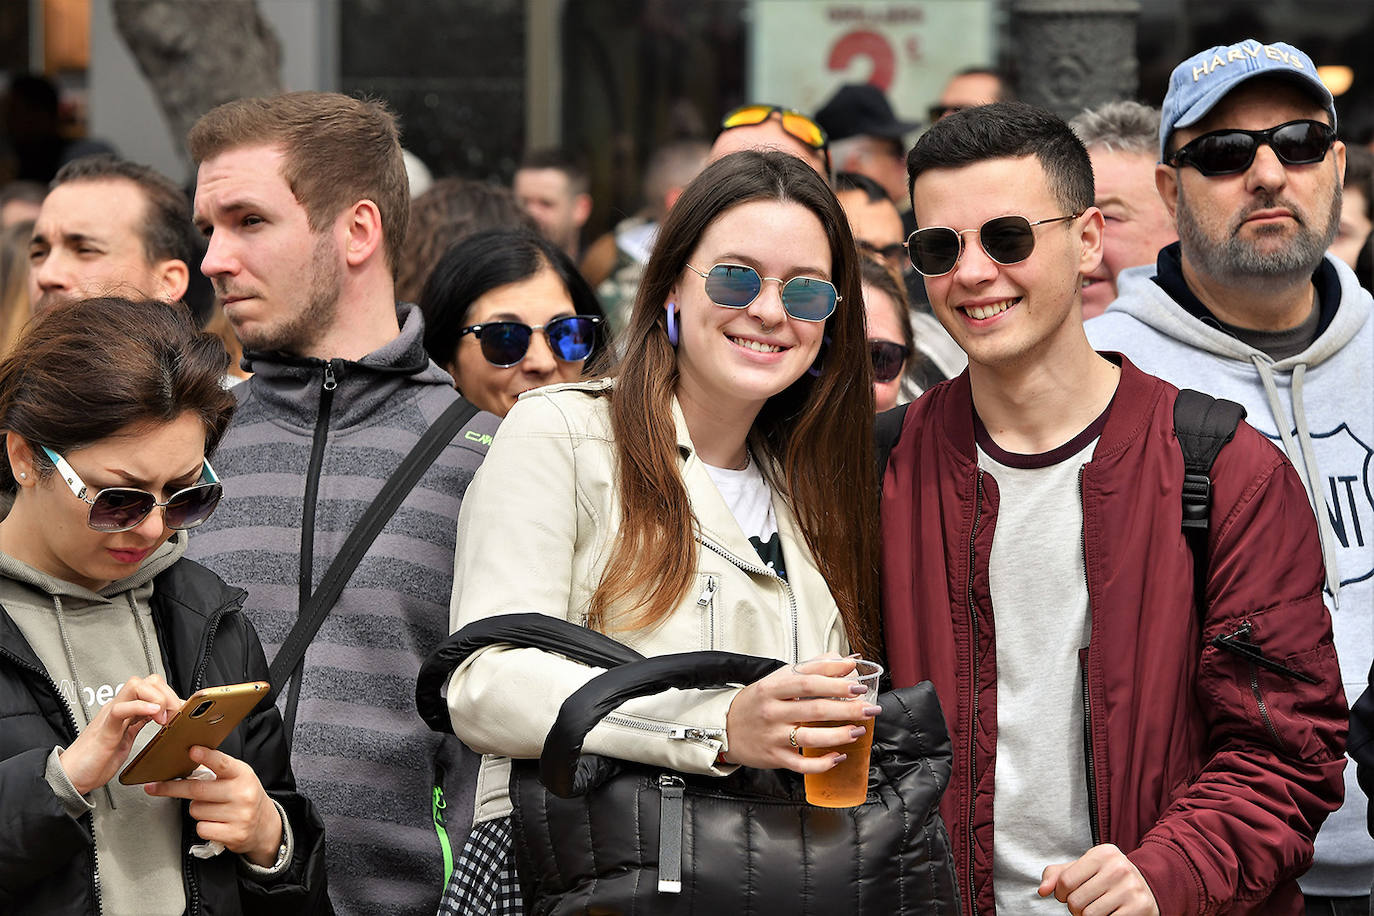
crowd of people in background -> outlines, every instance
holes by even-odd
[[[416,183],[385,105],[320,91],[232,101],[204,114],[186,140],[197,173],[190,189],[95,142],[29,148],[22,177],[0,190],[0,689],[0,910],[19,913],[522,913],[532,902],[515,864],[509,759],[537,757],[560,705],[599,672],[550,648],[485,648],[453,671],[446,694],[453,735],[431,731],[414,708],[420,667],[452,630],[497,615],[535,611],[613,636],[644,655],[726,649],[792,663],[749,685],[640,696],[588,733],[587,752],[713,778],[747,767],[808,773],[840,765],[850,726],[881,711],[848,696],[848,653],[885,662],[895,688],[932,681],[949,728],[954,770],[941,804],[959,913],[1368,915],[1374,874],[1374,461],[1374,151],[1342,136],[1334,99],[1301,49],[1247,39],[1181,61],[1161,108],[1120,100],[1063,119],[1017,100],[1007,78],[986,67],[954,73],[923,121],[902,119],[876,85],[843,85],[814,113],[752,102],[724,114],[715,137],[670,142],[647,158],[642,208],[589,239],[590,179],[574,152],[526,150],[508,187],[455,176]],[[221,747],[192,751],[197,778],[124,786],[115,776],[199,687],[260,680],[271,693]],[[1180,448],[1201,422],[1215,447],[1200,470]],[[1225,430],[1223,400],[1191,413],[1187,388],[1241,405]],[[43,81],[22,78],[9,89],[47,111]]]

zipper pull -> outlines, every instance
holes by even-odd
[[[681,777],[664,774],[658,780],[661,797],[659,835],[659,870],[658,893],[681,893],[681,879],[683,832],[683,797],[686,783]]]
[[[327,391],[333,391],[337,386],[337,381],[333,369],[332,362],[326,362],[324,370],[324,375],[323,388]]]
[[[704,608],[710,605],[713,595],[717,587],[715,576],[712,575],[707,577],[706,583],[697,601],[698,606]]]

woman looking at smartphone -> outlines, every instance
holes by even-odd
[[[487,615],[538,610],[609,634],[647,655],[712,648],[774,657],[794,663],[828,653],[879,652],[875,564],[876,492],[871,441],[873,389],[856,250],[843,212],[825,182],[805,163],[784,153],[740,152],[713,163],[687,187],[664,222],[630,317],[625,355],[610,379],[559,386],[528,394],[509,412],[465,498],[461,512],[451,624],[454,629]],[[820,773],[838,764],[839,753],[803,758],[798,748],[833,748],[853,741],[851,726],[805,726],[806,721],[872,717],[862,701],[807,703],[793,697],[852,697],[850,682],[835,676],[853,665],[820,662],[797,674],[789,665],[742,689],[675,691],[631,701],[588,734],[585,752],[671,767],[684,772],[725,775],[737,765]],[[477,789],[476,823],[441,913],[520,913],[512,860],[479,852],[509,846],[508,757],[537,757],[561,702],[598,672],[542,650],[496,647],[477,654],[454,672],[447,699],[455,733],[485,758]]]
[[[1,489],[13,499],[0,523],[0,815],[0,909],[7,913],[296,913],[326,910],[322,825],[307,801],[295,794],[278,710],[266,700],[215,750],[194,748],[190,757],[216,777],[125,787],[114,777],[199,687],[266,679],[267,668],[257,636],[239,610],[244,595],[183,556],[189,530],[213,513],[221,491],[208,459],[233,414],[234,398],[220,387],[229,358],[217,338],[199,332],[183,305],[98,298],[47,310],[31,323],[15,350],[0,364]],[[229,851],[207,858],[192,857],[190,846],[216,840]]]

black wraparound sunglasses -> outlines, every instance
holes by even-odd
[[[1250,167],[1261,145],[1268,145],[1283,164],[1290,165],[1312,164],[1323,160],[1335,141],[1336,132],[1330,125],[1314,120],[1306,119],[1292,121],[1264,130],[1223,129],[1204,134],[1187,143],[1168,158],[1167,163],[1172,166],[1191,165],[1203,175],[1211,177],[1242,173]]]

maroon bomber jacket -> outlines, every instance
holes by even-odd
[[[1296,877],[1310,866],[1315,835],[1327,815],[1342,803],[1348,715],[1322,591],[1322,562],[1314,516],[1295,471],[1280,451],[1244,422],[1214,464],[1205,614],[1195,608],[1191,554],[1181,532],[1183,462],[1171,417],[1177,389],[1121,360],[1122,376],[1104,431],[1082,477],[1085,563],[1092,621],[1090,643],[1082,653],[1093,842],[1116,844],[1139,867],[1164,914],[1303,913]],[[933,388],[911,406],[883,478],[883,600],[887,649],[896,687],[930,679],[938,691],[954,744],[954,772],[941,806],[953,846],[966,913],[992,913],[993,774],[997,733],[996,651],[987,569],[999,505],[995,481],[977,469],[970,388],[967,374]]]

